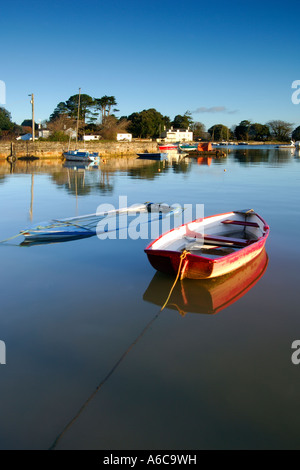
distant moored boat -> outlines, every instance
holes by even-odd
[[[198,144],[181,144],[183,145],[179,145],[179,149],[184,151],[185,152],[189,152],[197,150],[198,146]]]
[[[146,153],[137,154],[139,159],[156,160],[162,160],[167,159],[167,153],[159,152],[160,153],[156,153],[144,152]]]
[[[287,148],[295,148],[295,146],[296,146],[294,141],[290,141],[292,142],[289,144],[284,144],[276,146],[276,148],[282,149]]]
[[[169,144],[159,145],[159,149],[161,152],[165,152],[169,150],[177,150],[178,148],[178,144],[170,144],[172,143]]]
[[[99,154],[96,152],[91,153],[85,150],[76,150],[72,151],[68,151],[63,154],[67,161],[78,161],[83,162],[87,161],[88,162],[94,161],[94,160],[99,158]]]

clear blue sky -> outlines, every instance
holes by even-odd
[[[173,119],[176,114],[183,114],[188,110],[193,113],[193,119],[204,123],[207,128],[218,122],[230,126],[244,119],[264,123],[272,119],[282,119],[300,125],[300,105],[291,104],[292,82],[300,79],[299,54],[299,1],[223,1],[205,2],[197,0],[184,1],[154,0],[147,2],[132,0],[89,1],[67,0],[49,2],[16,0],[1,5],[1,56],[0,79],[6,83],[6,107],[11,113],[13,120],[18,123],[31,116],[30,93],[34,93],[36,121],[47,119],[59,102],[67,99],[81,88],[83,93],[96,97],[111,95],[116,97],[120,116],[152,107]]]

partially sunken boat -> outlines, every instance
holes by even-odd
[[[135,215],[138,213],[143,213],[157,214],[156,218],[160,218],[164,216],[169,216],[178,213],[179,209],[162,203],[148,203],[141,204],[135,204],[129,207],[121,208],[121,209],[102,212],[69,218],[55,219],[45,222],[41,222],[19,233],[25,237],[23,244],[58,242],[90,237],[99,234],[98,223],[110,217],[116,217],[120,218],[123,215]],[[145,217],[145,223],[156,219],[152,216],[151,218]],[[119,230],[116,223],[115,230]],[[104,232],[108,231],[104,227]]]

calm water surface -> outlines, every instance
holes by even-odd
[[[122,159],[100,164],[100,168],[89,169],[64,167],[60,161],[18,162],[13,168],[6,161],[0,164],[1,229],[0,239],[11,237],[32,223],[95,212],[100,203],[118,204],[118,195],[127,195],[129,204],[147,201],[187,204],[205,203],[205,215],[253,207],[272,227],[265,251],[253,267],[217,282],[186,281],[177,285],[168,307],[160,313],[160,308],[168,295],[173,279],[155,273],[143,251],[149,240],[100,240],[96,237],[66,243],[21,247],[22,236],[1,247],[1,284],[0,339],[6,343],[7,365],[0,365],[0,449],[11,449],[90,449],[245,449],[300,448],[300,366],[293,365],[291,343],[300,337],[299,284],[300,249],[299,244],[299,212],[300,158],[289,150],[280,151],[266,148],[233,148],[227,158],[166,163]]]

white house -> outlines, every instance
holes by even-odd
[[[46,129],[44,129],[40,128],[38,131],[38,137],[41,138],[47,138],[49,137],[51,133],[50,130]]]
[[[38,138],[47,138],[51,135],[51,131],[45,127],[40,123],[38,125]]]
[[[76,130],[72,129],[74,128],[69,128],[65,130],[64,129],[64,133],[68,135],[71,139],[76,139]]]
[[[83,138],[84,141],[96,141],[100,139],[102,137],[99,135],[84,135]]]
[[[117,136],[117,141],[124,141],[131,142],[132,140],[132,134],[126,133],[118,133]]]
[[[164,141],[167,142],[189,142],[193,141],[193,132],[188,129],[173,129],[173,127],[171,127],[171,129],[167,131],[164,131],[161,136]]]

